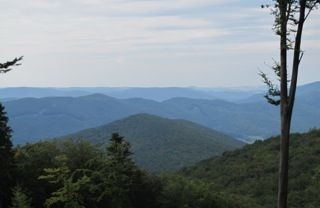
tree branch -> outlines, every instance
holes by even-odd
[[[318,5],[316,4],[320,4],[320,0],[316,1],[315,1],[313,5],[312,4],[308,11],[306,15],[305,16],[303,21],[307,21],[306,20],[310,14],[313,9]]]
[[[295,42],[294,53],[293,58],[292,73],[290,86],[289,97],[289,103],[288,108],[289,106],[289,111],[292,112],[294,104],[296,88],[297,84],[299,66],[301,59],[303,55],[301,53],[301,42],[303,29],[305,17],[306,5],[306,1],[308,0],[301,0],[300,3],[299,21],[297,31]]]
[[[2,64],[1,62],[0,65],[0,73],[6,73],[12,70],[11,66],[12,67],[13,66],[17,66],[22,65],[18,62],[21,61],[23,58],[23,56],[19,57],[14,59],[14,60],[6,62]]]

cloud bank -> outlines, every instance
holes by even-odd
[[[0,0],[1,5],[5,8],[0,14],[0,47],[0,62],[21,54],[25,55],[23,66],[7,75],[0,78],[1,86],[192,86],[223,86],[256,85],[261,83],[257,75],[260,67],[264,68],[264,63],[277,57],[277,39],[271,30],[273,18],[258,6],[264,1],[234,0],[107,0]],[[304,47],[307,51],[304,67],[306,72],[302,76],[302,82],[313,81],[316,73],[314,69],[316,62],[315,54],[319,53],[320,42],[318,25],[320,16],[318,11],[313,14],[306,27]],[[237,75],[229,77],[226,73]]]

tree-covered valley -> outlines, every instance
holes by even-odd
[[[275,124],[266,117],[276,121],[277,108],[271,106],[267,107],[260,95],[254,95],[245,100],[234,102],[219,100],[203,100],[187,98],[174,98],[161,102],[136,98],[118,99],[99,94],[94,94],[81,97],[22,98],[4,102],[7,108],[2,108],[2,133],[5,139],[2,144],[2,170],[1,198],[3,207],[27,208],[32,207],[69,207],[73,208],[84,207],[139,208],[143,207],[167,208],[184,207],[197,208],[269,208],[276,206],[276,200],[279,148],[279,137],[273,137],[249,144],[231,136],[233,132],[215,130],[212,126],[225,127],[227,122],[231,129],[243,129],[243,125],[252,128],[259,133],[263,129],[272,129]],[[305,133],[293,134],[290,146],[290,164],[289,207],[317,208],[319,202],[317,194],[320,190],[320,171],[319,167],[320,137],[318,128]],[[298,109],[294,116],[297,121],[304,120],[303,124],[293,123],[303,130],[318,125],[318,113],[317,109],[318,83],[299,87],[301,91],[298,96]],[[209,127],[201,122],[201,120],[211,123]],[[9,110],[9,121],[5,110]],[[11,123],[14,131],[10,130]],[[219,121],[215,125],[213,120]],[[9,122],[12,117],[14,122]]]
[[[0,0],[1,9],[0,20],[0,208],[320,208],[320,73],[318,69],[320,41],[319,36],[320,0],[264,0],[260,1],[244,0],[134,0]]]
[[[141,207],[157,207],[161,208],[188,207],[254,208],[274,207],[276,191],[277,159],[279,146],[277,137],[270,138],[264,141],[258,141],[235,150],[227,152],[174,172],[150,172],[135,163],[131,145],[120,135],[114,134],[104,138],[106,145],[102,145],[102,140],[98,145],[86,140],[64,138],[33,143],[15,147],[12,151],[14,155],[10,171],[11,189],[3,190],[7,192],[13,207]],[[289,198],[291,207],[315,207],[319,204],[318,195],[320,188],[320,172],[319,165],[320,143],[320,131],[315,129],[305,134],[294,134],[290,148],[292,155],[290,159],[290,191]]]

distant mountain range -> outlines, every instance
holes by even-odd
[[[117,132],[122,136],[132,145],[133,156],[138,165],[146,169],[154,171],[172,170],[176,170],[185,166],[190,165],[212,156],[221,154],[225,151],[241,147],[245,144],[224,134],[191,122],[183,120],[173,120],[147,114],[139,114],[95,128],[85,130],[63,137],[59,139],[81,139],[88,140],[94,143],[103,145],[109,141],[111,134]]]
[[[142,98],[157,101],[162,101],[177,97],[185,97],[197,99],[221,99],[231,101],[243,100],[258,93],[262,93],[262,88],[257,87],[255,88],[216,88],[176,87],[140,88],[135,87],[131,88],[109,87],[97,87],[87,88],[83,87],[63,88],[45,88],[23,87],[14,87],[12,88],[0,88],[0,98],[5,101],[18,99],[32,97],[32,98],[55,97],[61,96],[66,97],[75,97],[84,96],[92,94],[102,94],[116,98],[122,99],[133,98]]]
[[[211,100],[216,99],[239,103],[244,102],[261,100],[261,96],[267,88],[261,86],[259,87],[251,87],[217,88],[186,87],[80,87],[58,88],[49,88],[27,87],[18,87],[0,88],[0,100],[5,101],[14,100],[24,98],[33,98],[56,97],[75,97],[84,96],[92,94],[103,94],[112,97],[121,99],[136,98],[142,98],[157,101],[163,101],[178,97],[183,97],[197,99],[207,99]],[[298,87],[298,93],[315,92],[319,92],[320,82],[314,82],[314,83],[303,85]]]
[[[4,102],[10,119],[10,124],[15,132],[13,134],[15,143],[23,143],[33,141],[44,138],[56,137],[76,132],[83,129],[95,127],[101,125],[136,114],[142,113],[146,113],[174,119],[185,119],[225,133],[239,139],[249,141],[259,138],[265,138],[279,133],[279,117],[278,108],[267,104],[263,98],[263,94],[254,95],[236,102],[221,100],[198,99],[188,98],[172,98],[162,102],[140,98],[120,99],[107,96],[103,94],[92,94],[90,95],[75,97],[56,97],[34,98],[26,98]],[[293,131],[306,131],[313,127],[320,127],[320,82],[299,87],[297,97],[297,101],[294,112],[293,123]]]

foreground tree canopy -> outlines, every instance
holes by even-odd
[[[193,180],[186,179],[181,176],[170,174],[166,174],[162,176],[155,176],[139,168],[131,158],[130,145],[122,137],[117,134],[113,134],[109,144],[102,149],[88,142],[77,140],[71,140],[49,141],[30,144],[15,149],[16,173],[17,171],[16,184],[20,184],[20,188],[13,191],[13,201],[22,200],[26,203],[31,203],[32,207],[94,207],[129,208],[150,208],[157,207],[161,208],[180,207],[199,207],[208,208],[215,207],[219,208],[238,207],[247,207],[251,202],[239,196],[235,198],[221,193],[214,189],[212,185],[208,184],[197,179]]]

